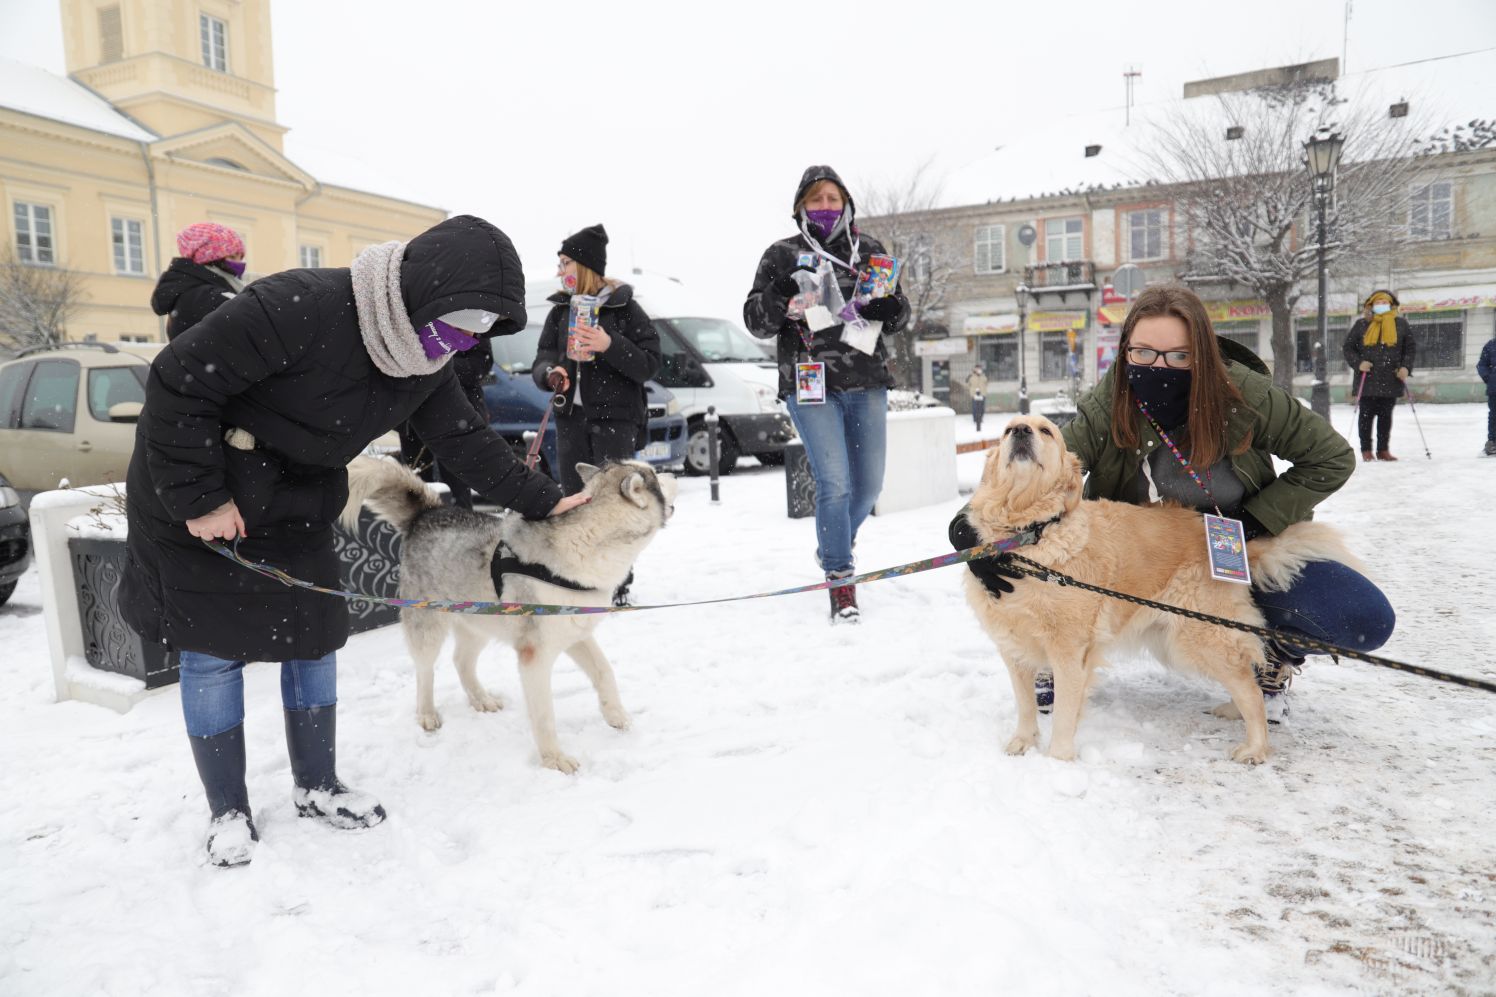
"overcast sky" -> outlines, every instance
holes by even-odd
[[[1061,116],[1123,106],[1123,70],[1138,68],[1137,101],[1177,99],[1186,80],[1341,55],[1346,5],[1340,0],[1259,0],[1221,5],[1185,0],[1036,3],[924,0],[908,3],[622,3],[447,0],[280,3],[272,5],[279,121],[292,129],[287,148],[335,152],[388,177],[390,193],[489,218],[515,238],[531,277],[550,275],[561,237],[600,220],[611,234],[610,272],[634,265],[680,277],[731,313],[738,309],[763,247],[790,232],[789,206],[800,171],[811,163],[830,162],[858,192],[933,158],[937,172],[979,177],[996,147]],[[1347,47],[1350,72],[1496,46],[1496,1],[1484,0],[1354,0]],[[0,56],[64,71],[57,0],[0,0]]]

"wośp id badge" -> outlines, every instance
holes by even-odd
[[[800,404],[824,404],[826,400],[825,364],[821,362],[796,362],[796,401]]]
[[[1212,577],[1219,580],[1251,585],[1243,524],[1237,520],[1205,513],[1204,518],[1208,553]]]

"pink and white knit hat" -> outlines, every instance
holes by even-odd
[[[217,223],[201,222],[190,225],[177,235],[177,244],[179,255],[199,264],[207,264],[245,253],[243,240],[233,229]]]

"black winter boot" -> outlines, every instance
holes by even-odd
[[[318,818],[336,827],[347,829],[367,828],[381,823],[387,815],[375,798],[342,785],[335,772],[336,736],[336,706],[303,710],[285,710],[286,738],[295,788],[294,799],[299,816]]]
[[[243,723],[228,731],[208,737],[189,736],[195,764],[204,787],[211,816],[205,847],[211,864],[222,867],[245,865],[251,861],[258,835],[252,819],[245,782],[246,760]]]

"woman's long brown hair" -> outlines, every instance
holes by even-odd
[[[1198,469],[1211,467],[1227,453],[1228,409],[1233,405],[1246,405],[1241,392],[1229,378],[1210,319],[1200,298],[1192,291],[1182,285],[1162,285],[1146,288],[1134,302],[1123,324],[1111,412],[1111,431],[1114,444],[1123,448],[1136,448],[1139,441],[1138,428],[1143,418],[1137,408],[1128,377],[1127,351],[1138,320],[1148,317],[1174,316],[1188,328],[1192,360],[1188,426],[1191,465]],[[1250,432],[1234,452],[1241,453],[1251,445]]]

